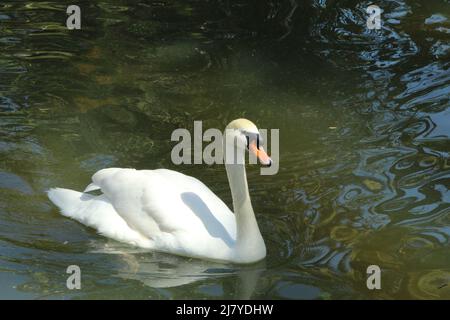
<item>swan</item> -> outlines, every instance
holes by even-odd
[[[92,181],[83,192],[60,188],[53,188],[47,191],[48,197],[60,210],[62,215],[73,219],[89,227],[96,229],[98,233],[106,237],[138,247],[187,257],[243,264],[254,263],[266,257],[266,247],[258,226],[252,206],[248,189],[245,167],[245,150],[254,154],[263,166],[270,166],[272,161],[260,144],[261,139],[257,126],[248,119],[236,119],[228,124],[222,139],[222,147],[226,170],[232,197],[234,214],[226,204],[198,179],[173,170],[164,169],[146,170],[139,170],[127,168],[108,168],[97,171],[92,177]],[[87,192],[101,190],[101,195],[94,195]],[[227,161],[230,154],[234,161]]]

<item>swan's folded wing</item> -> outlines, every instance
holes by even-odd
[[[199,180],[174,171],[161,169],[157,170],[142,170],[109,168],[101,170],[93,176],[93,183],[100,187],[102,191],[108,198],[122,218],[134,229],[149,238],[157,238],[163,235],[168,239],[178,236],[183,233],[192,235],[192,240],[201,241],[216,239],[230,245],[235,240],[235,225],[234,216],[227,206]]]
[[[143,175],[139,171],[132,169],[109,168],[98,171],[92,178],[94,184],[100,187],[105,196],[107,197],[121,217],[135,230],[139,231],[144,236],[151,238],[160,233],[160,229],[152,214],[147,211],[145,204],[146,193],[152,181],[147,181]]]

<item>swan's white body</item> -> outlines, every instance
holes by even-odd
[[[95,229],[104,236],[140,247],[184,256],[240,263],[250,263],[263,259],[266,254],[266,249],[254,215],[249,196],[244,164],[231,164],[226,166],[236,215],[208,188],[199,180],[175,171],[163,169],[151,170],[143,170],[112,168],[103,169],[94,174],[91,183],[84,192],[100,189],[103,194],[98,196],[66,189],[56,188],[49,190],[48,195],[51,201],[61,209],[62,214]],[[257,130],[255,126],[250,129]]]

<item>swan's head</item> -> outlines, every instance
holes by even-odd
[[[271,158],[267,154],[263,147],[263,140],[260,134],[258,129],[254,123],[249,120],[241,118],[234,120],[228,124],[225,130],[227,139],[232,138],[228,141],[233,141],[237,149],[244,149],[249,152],[254,154],[258,158],[260,163],[265,166],[270,166],[272,162]]]

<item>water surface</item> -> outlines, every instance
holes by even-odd
[[[82,30],[67,30],[65,26],[67,4],[60,1],[2,1],[0,12],[0,298],[63,299],[174,299],[197,298],[329,299],[450,299],[450,4],[446,1],[377,1],[383,9],[383,29],[376,31],[365,28],[367,1],[153,1],[113,0],[109,1],[78,1],[82,11]],[[46,189],[56,186],[83,190],[94,172],[104,167],[169,168],[198,177],[231,206],[231,201],[223,166],[190,165],[176,166],[170,160],[172,130],[180,127],[192,130],[194,120],[203,120],[203,126],[221,128],[237,116],[251,119],[261,128],[280,128],[280,170],[276,176],[261,176],[256,165],[247,170],[253,205],[269,252],[266,260],[251,266],[226,265],[142,251],[107,239],[74,221],[62,217],[45,196]],[[366,286],[366,267],[375,264],[382,268],[382,290],[369,291]],[[74,263],[82,269],[82,290],[67,290],[65,269]]]

